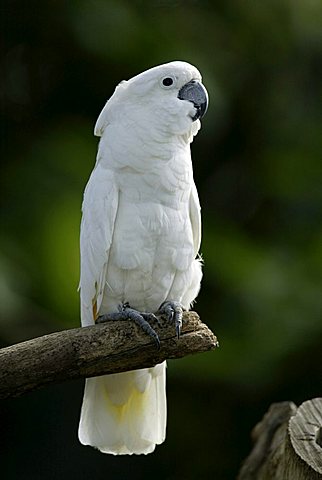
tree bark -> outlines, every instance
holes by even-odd
[[[253,450],[243,464],[237,480],[315,480],[322,479],[322,398],[316,398],[305,402],[298,408],[291,402],[285,402],[273,404],[260,423],[256,425],[252,433],[255,444]]]
[[[214,349],[218,344],[216,337],[206,325],[202,323],[195,312],[184,312],[182,331],[179,340],[176,336],[174,326],[169,324],[153,327],[159,336],[161,343],[161,348],[157,349],[153,340],[134,324],[129,321],[121,321],[109,322],[88,327],[65,330],[40,337],[5,348],[0,350],[0,398],[18,396],[51,383],[57,383],[73,379],[116,373],[153,366],[167,359],[179,358],[191,354]]]

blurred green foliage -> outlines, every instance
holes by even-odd
[[[92,133],[96,117],[118,82],[159,63],[180,59],[193,63],[200,69],[212,100],[203,127],[192,147],[195,176],[203,209],[203,232],[204,282],[195,308],[218,335],[221,347],[218,351],[169,363],[169,422],[167,442],[147,458],[112,458],[78,445],[76,437],[82,382],[48,389],[4,404],[0,415],[2,427],[1,470],[5,478],[108,478],[220,479],[234,479],[240,462],[250,449],[249,431],[271,402],[290,398],[297,402],[321,395],[322,272],[322,3],[314,0],[269,0],[183,1],[159,0],[143,1],[77,0],[70,2],[48,0],[44,2],[2,1],[1,94],[1,170],[0,338],[3,345],[78,324],[79,227],[82,192],[94,163],[97,142]]]

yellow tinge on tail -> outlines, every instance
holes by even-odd
[[[119,374],[87,379],[86,383],[79,430],[79,440],[86,445],[94,445],[100,450],[105,453],[117,454],[150,453],[154,450],[156,444],[161,444],[165,440],[166,422],[165,367],[165,362],[153,368]]]

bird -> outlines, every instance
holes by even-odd
[[[193,176],[190,145],[201,126],[200,120],[208,108],[208,94],[197,68],[186,61],[173,61],[151,68],[119,84],[99,115],[93,133],[100,138],[95,165],[84,191],[80,237],[80,298],[82,326],[120,319],[135,322],[152,337],[158,348],[160,341],[152,325],[157,312],[173,323],[177,336],[181,335],[182,311],[190,309],[199,292],[202,275],[202,262],[199,253],[201,238],[201,219],[199,199]],[[166,361],[153,367],[86,379],[78,433],[80,443],[94,447],[104,453],[116,455],[149,454],[165,440],[167,415],[166,388]]]

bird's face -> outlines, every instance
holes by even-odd
[[[190,64],[183,62],[172,62],[151,69],[131,79],[127,84],[128,91],[137,107],[138,118],[137,121],[140,121],[140,116],[146,115],[151,124],[169,133],[180,134],[186,134],[191,128],[193,123],[200,119],[206,112],[208,105],[208,97],[207,90],[201,82],[201,76],[198,70]]]
[[[155,67],[140,74],[127,81],[123,81],[118,87],[106,106],[106,114],[107,123],[125,120],[138,128],[143,128],[166,135],[188,135],[195,134],[199,128],[199,120],[205,114],[208,104],[208,97],[207,90],[201,82],[201,76],[198,70],[188,63],[177,61]]]

